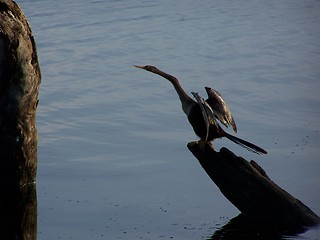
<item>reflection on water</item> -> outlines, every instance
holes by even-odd
[[[236,217],[232,219],[224,226],[220,229],[215,232],[210,239],[215,240],[225,240],[230,239],[245,240],[255,240],[259,239],[264,240],[271,240],[269,239],[276,240],[287,239],[290,237],[294,237],[306,231],[307,230],[302,227],[287,229],[278,229],[277,226],[273,226],[263,225],[249,219],[241,214]]]
[[[232,111],[239,130],[239,136],[263,146],[270,154],[259,158],[224,140],[216,141],[215,146],[219,149],[224,146],[249,160],[254,158],[277,184],[302,201],[316,213],[320,213],[319,199],[320,171],[319,157],[320,131],[319,118],[320,60],[319,1],[282,0],[278,1],[203,1],[201,5],[196,1],[152,1],[136,0],[132,1],[62,0],[21,1],[17,1],[26,14],[34,32],[43,76],[37,120],[39,132],[39,157],[37,186],[39,238],[44,239],[155,239],[161,236],[177,239],[199,239],[213,234],[222,224],[240,213],[222,195],[188,151],[185,145],[196,138],[183,113],[178,99],[171,85],[163,80],[136,70],[131,65],[152,64],[177,77],[187,92],[194,91],[204,95],[204,86],[210,86],[222,93]],[[308,232],[292,239],[313,239],[320,231]]]
[[[3,188],[1,189],[0,208],[0,239],[16,239],[33,240],[37,239],[37,201],[36,186],[33,184],[20,188],[15,189],[11,188],[9,189]]]

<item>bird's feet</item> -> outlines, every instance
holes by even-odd
[[[212,147],[212,143],[210,141],[206,141],[202,139],[198,140],[197,143],[199,144],[199,148],[203,153],[206,149],[206,145],[210,145],[208,146]]]

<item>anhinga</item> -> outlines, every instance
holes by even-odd
[[[175,77],[160,70],[153,66],[147,65],[145,66],[134,66],[143,69],[159,75],[170,81],[173,85],[180,99],[184,113],[187,115],[189,121],[193,128],[195,133],[200,137],[202,141],[209,142],[215,139],[225,137],[237,144],[249,150],[258,154],[266,154],[267,152],[263,149],[251,143],[225,132],[220,126],[216,120],[217,119],[226,126],[231,126],[236,133],[237,128],[230,111],[225,102],[217,91],[208,87],[205,88],[207,92],[208,96],[207,100],[202,99],[197,93],[191,92],[196,99],[195,101],[184,91],[179,82]]]

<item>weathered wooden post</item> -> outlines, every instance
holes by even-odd
[[[287,228],[318,225],[320,222],[320,218],[312,211],[300,201],[282,189],[271,180],[260,166],[254,161],[249,162],[242,158],[237,156],[227,149],[223,148],[217,153],[212,147],[207,144],[204,146],[197,142],[188,143],[188,148],[198,160],[202,167],[228,200],[239,209],[242,214],[248,218],[265,225],[269,225],[283,228]]]
[[[37,166],[37,142],[36,111],[38,103],[38,94],[41,77],[35,42],[32,33],[31,29],[23,13],[15,2],[11,0],[0,0],[0,189],[1,193],[0,202],[0,239],[35,239],[36,233],[36,189],[35,185]]]

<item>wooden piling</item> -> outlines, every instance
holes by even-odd
[[[36,179],[37,159],[37,139],[36,116],[36,111],[38,103],[38,94],[41,77],[35,42],[29,25],[23,13],[15,2],[8,0],[0,0],[0,103],[0,186],[17,183],[21,186],[34,183]]]
[[[36,111],[38,103],[38,94],[41,77],[35,42],[32,33],[31,29],[23,13],[17,4],[11,0],[0,0],[0,197],[0,239],[36,239],[37,229],[37,212],[36,190],[37,154],[37,144]]]

